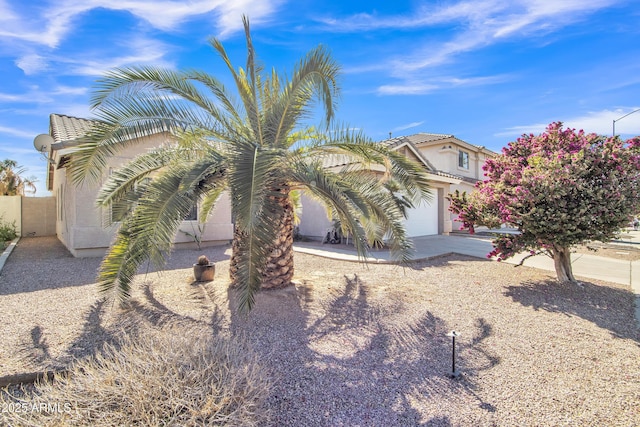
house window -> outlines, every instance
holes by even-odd
[[[459,152],[458,166],[461,168],[465,169],[469,169],[469,153],[461,150]]]
[[[197,205],[194,205],[189,213],[185,216],[184,220],[187,221],[195,221],[198,219],[197,212]]]

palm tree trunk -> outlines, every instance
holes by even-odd
[[[268,260],[262,272],[263,276],[262,288],[265,289],[284,287],[290,285],[294,274],[293,251],[293,206],[288,196],[288,190],[286,196],[279,198],[278,201],[281,205],[281,209],[282,214],[280,218],[274,218],[275,225],[279,231],[277,237],[269,249],[269,255]]]
[[[261,289],[272,289],[285,287],[290,285],[294,273],[293,252],[293,206],[288,196],[289,189],[285,187],[282,189],[274,190],[283,194],[283,196],[278,197],[277,201],[281,206],[280,216],[274,213],[273,224],[279,231],[275,240],[268,250],[269,255],[265,264],[260,270],[262,274]],[[242,233],[237,230],[234,233],[234,239],[232,243],[232,254],[230,262],[230,274],[233,287],[237,284],[237,276],[239,255],[244,249]]]
[[[569,247],[555,247],[553,250],[553,256],[555,269],[557,277],[560,282],[569,282],[576,283],[576,280],[572,272],[571,258],[571,253]]]

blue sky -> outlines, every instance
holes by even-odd
[[[569,126],[603,134],[612,134],[612,121],[640,107],[640,5],[637,0],[522,0],[416,1],[204,0],[180,1],[158,0],[0,0],[0,159],[15,159],[39,180],[37,195],[45,196],[45,162],[31,145],[35,135],[47,132],[50,112],[89,118],[88,102],[95,79],[110,68],[135,64],[150,64],[175,68],[196,67],[226,79],[226,70],[208,44],[209,37],[220,37],[238,67],[245,64],[241,14],[248,14],[259,59],[267,66],[285,72],[308,50],[321,43],[328,46],[343,68],[338,119],[376,139],[422,132],[453,134],[462,140],[497,151],[523,133],[542,131],[547,123],[560,120]],[[616,122],[616,132],[626,138],[640,134],[640,111]]]

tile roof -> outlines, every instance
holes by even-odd
[[[473,178],[455,174],[440,170],[438,170],[432,173],[436,174],[435,175],[456,179],[474,184],[479,181],[482,181],[479,179]]]
[[[480,150],[486,149],[486,147],[473,144],[467,142],[458,138],[451,134],[422,133],[418,133],[416,134],[392,138],[382,142],[384,143],[396,145],[408,140],[415,145],[418,145],[424,143],[429,143],[447,139],[449,138],[453,138],[463,143],[476,148]]]
[[[413,135],[395,137],[379,142],[388,146],[391,148],[400,145],[404,143],[409,142],[413,144],[419,144],[419,143],[435,141],[448,138],[453,137],[453,135],[438,134],[424,133],[413,134]]]
[[[426,165],[428,170],[435,171],[434,167],[414,145],[412,142],[405,137],[399,137],[386,140],[378,142],[383,145],[392,150],[405,144],[411,147],[414,154]],[[339,154],[336,153],[323,156],[322,161],[323,168],[331,168],[343,166],[348,166],[352,164],[361,162],[359,158],[345,154]]]
[[[67,143],[76,141],[88,132],[93,122],[91,120],[83,119],[64,115],[54,114],[50,114],[50,131],[55,143]]]

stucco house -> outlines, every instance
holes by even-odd
[[[427,133],[420,133],[412,135],[396,137],[379,142],[422,164],[427,171],[433,191],[433,199],[428,203],[423,203],[410,210],[404,223],[409,237],[440,234],[447,234],[460,228],[460,224],[455,221],[455,215],[449,212],[449,203],[445,197],[456,190],[469,192],[473,191],[476,182],[484,178],[483,166],[487,159],[493,157],[496,153],[483,147],[474,145],[450,135]],[[316,240],[322,240],[332,225],[323,206],[313,200],[302,197],[303,208],[298,232],[303,236]],[[346,164],[335,160],[329,167],[339,169]]]
[[[75,185],[67,175],[67,167],[71,154],[78,146],[91,125],[90,120],[51,113],[49,128],[49,143],[45,150],[49,159],[47,179],[47,187],[54,195],[56,202],[56,235],[75,257],[102,256],[113,240],[118,224],[106,225],[116,213],[109,208],[96,206],[95,200],[99,189],[113,171],[136,156],[171,141],[169,133],[158,133],[141,139],[109,159],[106,169],[100,182],[93,185],[87,183]],[[433,198],[430,203],[422,203],[409,211],[405,224],[409,237],[439,234],[447,234],[460,226],[454,222],[455,216],[448,211],[449,204],[445,197],[456,190],[471,192],[477,181],[483,179],[482,164],[495,153],[483,147],[472,145],[451,135],[424,133],[412,135],[392,138],[380,142],[422,164],[428,173],[433,190]],[[174,240],[175,244],[194,244],[196,235],[204,246],[228,243],[233,237],[233,226],[230,201],[227,195],[223,195],[203,227],[199,227],[198,212],[193,212],[184,221]],[[331,224],[323,207],[313,200],[302,197],[303,210],[299,230],[300,234],[313,239],[322,240]],[[346,156],[330,159],[326,167],[338,170],[345,166]]]
[[[91,126],[90,120],[51,113],[49,126],[50,144],[46,149],[49,160],[47,179],[47,187],[53,194],[56,199],[56,234],[58,238],[75,257],[102,256],[113,240],[117,229],[117,222],[107,227],[105,219],[114,214],[110,208],[98,207],[95,202],[98,190],[106,180],[109,174],[137,155],[171,141],[170,135],[166,133],[158,133],[140,140],[108,159],[107,167],[100,182],[95,185],[84,184],[75,185],[68,176],[66,168],[71,154]],[[174,240],[175,244],[194,244],[196,235],[203,245],[227,244],[233,237],[230,199],[224,194],[210,215],[204,226],[198,227],[198,212],[193,212],[183,222]]]

